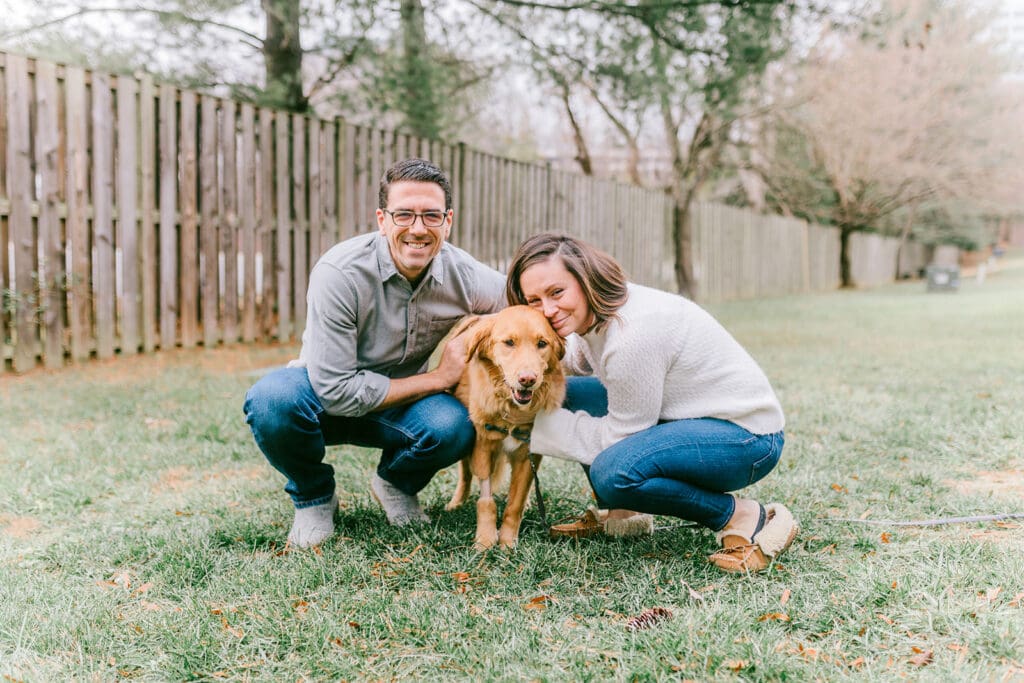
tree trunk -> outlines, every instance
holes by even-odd
[[[422,138],[437,139],[441,136],[441,111],[437,89],[433,87],[435,80],[431,64],[425,26],[425,15],[421,0],[401,0],[400,12],[403,58],[401,77],[401,106],[405,128],[412,134]]]
[[[919,203],[915,201],[911,204],[909,213],[905,222],[901,230],[897,252],[895,268],[895,275],[894,280],[900,281],[900,261],[908,240],[909,234],[913,226]]]
[[[266,75],[266,97],[271,105],[296,112],[308,112],[308,101],[303,92],[302,73],[303,53],[300,40],[300,0],[260,0],[266,19],[266,35],[263,46]]]
[[[682,189],[678,181],[672,190],[673,208],[672,235],[673,239],[675,262],[675,275],[678,292],[696,302],[699,293],[693,270],[692,226],[689,209],[692,202],[693,194]]]
[[[840,226],[840,286],[844,288],[853,287],[853,283],[851,270],[849,248],[849,238],[853,231],[851,227],[847,226]]]
[[[561,99],[572,129],[574,144],[577,151],[576,160],[580,167],[582,173],[587,176],[593,176],[593,166],[591,156],[582,130],[576,118],[571,106],[569,89],[566,84],[560,82],[561,88]]]

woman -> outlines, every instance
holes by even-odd
[[[754,360],[712,316],[686,298],[627,282],[621,267],[610,256],[573,237],[543,233],[526,240],[517,251],[508,271],[507,292],[510,304],[525,304],[541,310],[568,345],[564,363],[570,374],[595,376],[570,378],[566,408],[544,413],[536,420],[530,440],[534,453],[575,461],[589,467],[589,477],[600,507],[612,508],[608,518],[628,518],[634,511],[693,520],[715,531],[721,548],[708,559],[720,569],[732,572],[760,572],[793,541],[799,526],[788,509],[780,504],[765,505],[727,493],[749,486],[767,475],[777,464],[783,447],[784,414],[766,376]],[[578,525],[583,529],[602,522],[592,513]]]

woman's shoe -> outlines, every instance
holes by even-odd
[[[716,538],[722,546],[720,550],[710,556],[709,561],[723,571],[735,573],[754,573],[767,569],[773,559],[789,547],[799,531],[799,524],[788,509],[784,505],[772,503],[761,507],[761,517],[755,530],[749,537],[734,529],[726,528],[716,534]]]
[[[637,513],[625,518],[609,518],[608,511],[589,507],[580,518],[566,523],[554,525],[549,529],[549,534],[552,539],[559,538],[586,538],[601,533],[614,537],[626,537],[648,535],[652,534],[654,530],[654,517],[648,514]]]
[[[590,506],[580,517],[569,522],[552,525],[549,529],[549,535],[551,539],[564,538],[587,538],[603,531],[604,527],[604,519],[607,515],[607,511],[602,511]]]

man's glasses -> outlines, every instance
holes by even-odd
[[[446,212],[438,211],[428,211],[421,213],[406,210],[390,211],[386,209],[382,209],[385,213],[390,214],[395,225],[399,227],[410,227],[415,224],[417,217],[421,219],[423,226],[429,228],[436,228],[442,226],[446,217]]]

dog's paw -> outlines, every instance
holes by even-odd
[[[511,551],[516,548],[518,541],[518,533],[503,526],[499,535],[499,544],[503,549]]]
[[[474,549],[478,551],[483,551],[488,550],[494,546],[498,541],[498,536],[496,528],[489,533],[485,531],[478,530],[474,544]]]

